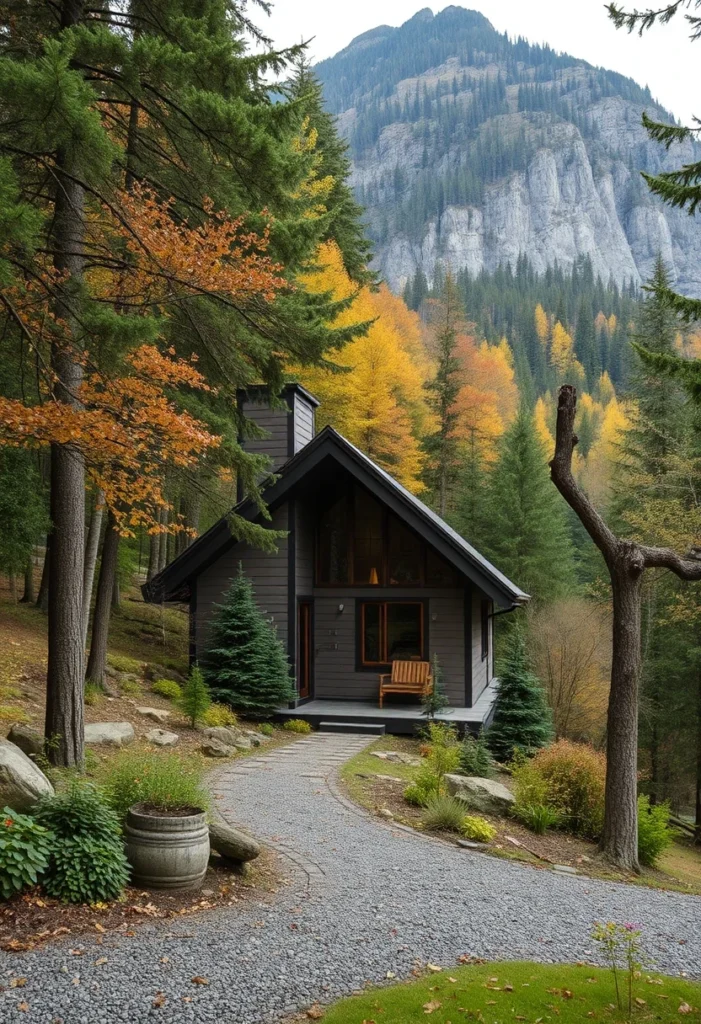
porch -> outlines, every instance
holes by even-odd
[[[370,733],[387,733],[395,735],[413,735],[421,726],[426,724],[426,718],[421,713],[421,704],[417,701],[412,703],[386,698],[384,707],[380,709],[376,701],[319,699],[298,703],[296,707],[279,708],[276,716],[278,720],[299,719],[307,721],[315,728],[322,726],[331,730],[352,732],[354,724],[360,731]],[[477,734],[490,723],[496,695],[495,679],[481,694],[473,707],[452,707],[445,713],[436,715],[436,720],[456,726],[461,735],[468,733]]]

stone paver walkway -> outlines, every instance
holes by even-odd
[[[3,955],[0,985],[19,975],[28,978],[25,987],[0,992],[0,1020],[37,1024],[112,1024],[116,1021],[216,1022],[220,1024],[263,1024],[317,1000],[327,1000],[393,974],[405,978],[417,962],[450,965],[462,954],[499,958],[532,958],[545,961],[576,960],[595,955],[589,937],[594,920],[634,921],[642,927],[648,951],[661,970],[701,974],[701,898],[554,874],[460,849],[370,818],[341,798],[333,780],[337,767],[366,744],[366,737],[315,734],[287,747],[224,767],[216,777],[217,808],[227,820],[249,829],[280,852],[292,880],[271,903],[224,911],[139,930],[133,939],[110,940],[75,959],[66,943],[18,956]],[[162,1007],[152,1006],[158,991],[166,998]],[[194,976],[206,977],[209,985],[193,985]],[[16,1008],[21,1001],[29,1005],[24,1013]]]

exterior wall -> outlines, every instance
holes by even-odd
[[[197,658],[202,656],[214,611],[213,605],[220,603],[238,569],[239,561],[254,585],[257,602],[263,612],[274,619],[280,639],[287,646],[288,612],[288,537],[279,539],[277,553],[266,553],[242,543],[233,546],[196,578],[195,638]],[[288,530],[288,507],[286,503],[273,513],[271,528],[278,530]]]
[[[465,643],[464,595],[462,590],[437,590],[393,587],[378,589],[317,588],[314,592],[315,638],[315,697],[319,699],[341,699],[376,700],[378,692],[378,670],[356,671],[356,598],[399,600],[428,599],[428,648],[430,657],[437,655],[443,669],[445,689],[452,705],[465,706]],[[339,602],[344,604],[343,613],[338,612]]]
[[[295,454],[303,447],[312,440],[315,435],[315,407],[303,396],[295,392],[293,398],[293,453]]]
[[[253,421],[256,425],[266,431],[267,436],[255,438],[251,437],[243,439],[242,446],[249,453],[267,455],[271,460],[273,469],[277,470],[290,456],[288,440],[289,434],[288,422],[290,414],[286,408],[271,409],[267,403],[258,403],[246,399],[241,406],[241,410],[246,418]]]
[[[474,704],[492,679],[493,673],[493,620],[490,619],[489,628],[489,654],[486,659],[482,659],[481,625],[481,602],[487,596],[481,591],[473,587],[472,592],[472,703]]]

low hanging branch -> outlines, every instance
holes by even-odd
[[[576,389],[570,385],[564,385],[559,389],[555,454],[550,464],[552,481],[578,517],[603,556],[610,574],[613,599],[613,651],[607,727],[607,768],[604,827],[600,847],[603,856],[618,867],[638,871],[637,838],[637,766],[638,698],[641,663],[641,599],[643,574],[646,569],[664,568],[689,581],[701,581],[701,552],[695,547],[685,557],[671,549],[649,546],[615,536],[574,477],[572,471],[572,455],[578,439],[574,432],[576,409]]]

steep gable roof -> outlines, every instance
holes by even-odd
[[[377,498],[390,508],[456,569],[475,583],[503,608],[526,603],[530,598],[435,513],[365,454],[331,427],[326,426],[308,444],[282,466],[264,489],[265,503],[272,509],[294,493],[295,488],[325,459],[330,457],[373,492]],[[193,544],[141,588],[146,601],[186,600],[189,590],[189,582],[239,540],[231,534],[228,518],[224,517],[199,538]],[[260,514],[254,502],[245,499],[232,510],[247,519],[256,520]]]

